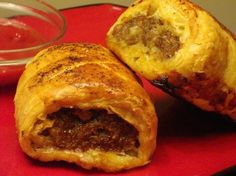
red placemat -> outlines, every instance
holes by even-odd
[[[113,175],[135,176],[139,175],[152,176],[207,176],[236,163],[236,128],[235,124],[225,118],[212,113],[204,112],[188,104],[170,97],[159,90],[153,87],[146,81],[144,81],[144,86],[154,101],[159,121],[159,126],[157,144],[157,148],[150,164],[146,166],[115,174]],[[45,163],[34,160],[28,157],[22,152],[18,143],[14,118],[14,107],[13,100],[15,92],[15,85],[10,86],[0,87],[0,110],[1,114],[0,119],[0,176],[20,176],[29,175],[40,176],[51,175],[56,176],[65,175],[69,176],[88,175],[111,175],[97,170],[87,171],[75,165],[62,162],[53,162]],[[109,28],[125,8],[109,5],[99,5],[97,6],[90,6],[64,10],[63,13],[66,18],[68,24],[68,28],[64,40],[66,42],[76,42],[80,41],[91,42],[105,45],[105,35]]]

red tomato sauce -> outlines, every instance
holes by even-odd
[[[28,26],[25,24],[13,19],[8,19],[0,18],[0,50],[18,49],[30,47],[38,45],[43,43],[44,41],[45,43],[45,38],[38,32],[29,26]]]

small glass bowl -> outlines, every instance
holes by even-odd
[[[44,48],[54,44],[60,42],[66,30],[66,23],[65,19],[60,12],[51,6],[44,2],[40,0],[4,0],[0,2],[0,86],[5,85],[16,82],[23,70],[26,63],[37,53]]]

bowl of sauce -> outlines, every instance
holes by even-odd
[[[44,2],[40,0],[20,0],[22,1],[14,0],[9,0],[5,1],[1,1],[0,4],[0,85],[6,85],[17,82],[18,79],[24,69],[26,63],[41,50],[47,47],[56,43],[59,43],[62,39],[66,30],[66,23],[65,19],[60,12],[51,6]]]

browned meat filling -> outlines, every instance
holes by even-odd
[[[118,41],[123,40],[128,45],[133,45],[138,43],[139,42],[143,43],[146,46],[150,48],[153,47],[157,47],[161,52],[165,58],[169,58],[173,56],[174,56],[175,52],[179,50],[180,46],[180,42],[179,37],[175,35],[172,31],[170,31],[171,26],[167,24],[165,24],[159,19],[157,19],[153,17],[142,16],[138,16],[126,21],[121,24],[116,26],[113,31],[112,34]]]
[[[135,156],[137,155],[137,150],[139,146],[138,135],[138,131],[131,125],[116,115],[114,114],[109,114],[104,110],[90,110],[84,111],[77,109],[62,108],[62,109],[54,113],[50,114],[47,118],[54,121],[52,128],[47,128],[39,134],[48,138],[52,142],[48,144],[61,149],[77,150],[86,151],[92,149],[98,149],[104,151],[111,151],[120,153],[124,153]]]
[[[180,47],[180,45],[179,38],[169,31],[163,31],[155,40],[155,46],[159,48],[162,52],[165,57],[168,58],[172,57],[175,53]]]

